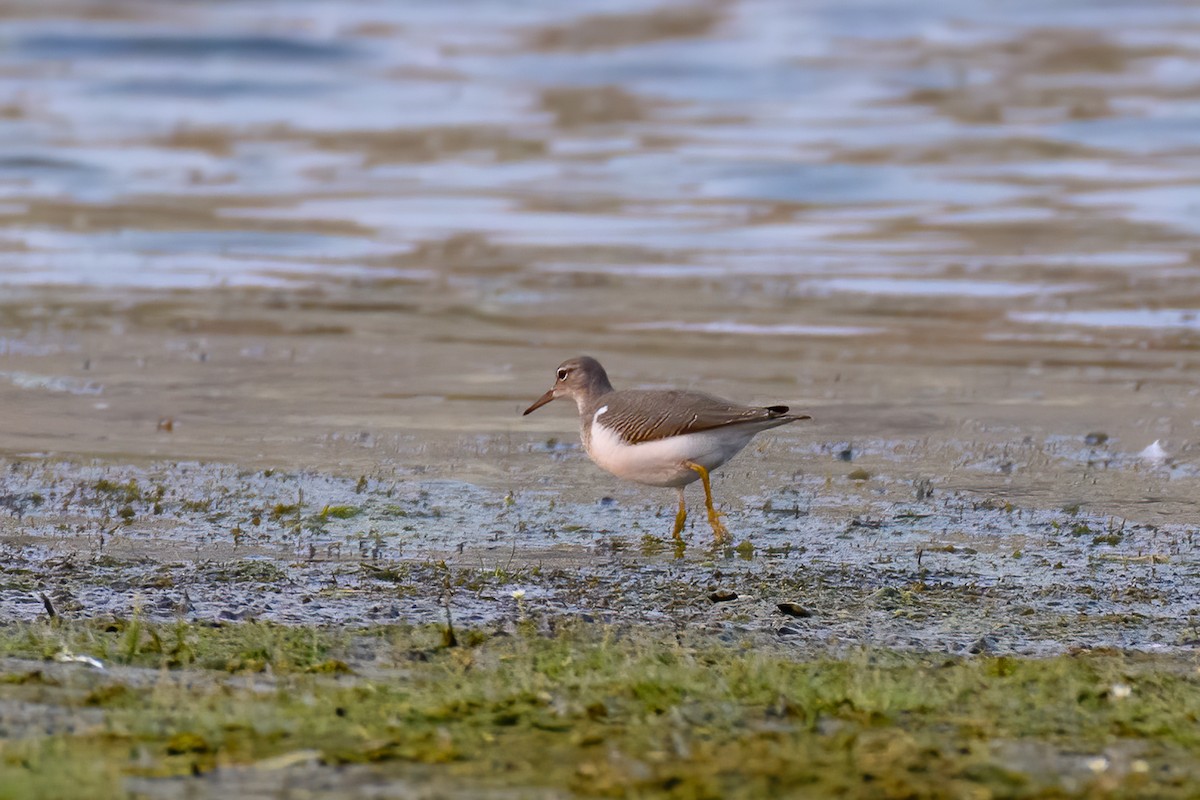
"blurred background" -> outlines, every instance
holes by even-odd
[[[522,421],[518,412],[546,389],[560,360],[585,351],[602,359],[617,385],[691,385],[746,401],[792,402],[817,417],[762,446],[774,469],[843,476],[855,460],[948,485],[1128,511],[1145,502],[1147,487],[1127,488],[1118,475],[1143,470],[1142,449],[1161,440],[1157,513],[1191,513],[1200,309],[1200,5],[1172,0],[949,1],[755,0],[660,4],[625,0],[173,1],[8,0],[0,23],[0,452],[125,460],[192,459],[355,472],[380,466],[501,486],[542,478],[577,427],[571,410],[555,406]],[[583,470],[583,456],[571,450],[561,461]]]

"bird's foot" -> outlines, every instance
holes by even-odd
[[[718,546],[729,544],[732,540],[731,534],[721,521],[721,517],[725,515],[715,507],[708,507],[708,518],[711,526]]]

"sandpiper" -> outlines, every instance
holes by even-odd
[[[582,444],[592,460],[600,467],[621,478],[653,486],[677,488],[680,501],[672,535],[679,543],[686,518],[684,487],[698,479],[703,482],[708,517],[718,544],[727,542],[730,536],[713,504],[709,473],[741,451],[757,433],[811,417],[790,413],[787,406],[746,407],[705,393],[675,390],[614,390],[602,365],[592,357],[582,356],[564,361],[557,369],[554,385],[524,412],[524,416],[559,397],[571,397],[576,403],[580,418]]]

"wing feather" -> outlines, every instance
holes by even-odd
[[[625,390],[605,395],[602,402],[608,409],[596,420],[603,426],[616,432],[626,444],[636,444],[729,426],[758,423],[771,427],[806,418],[802,415],[789,415],[787,406],[754,407],[737,404],[704,393],[678,390]]]

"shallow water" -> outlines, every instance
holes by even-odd
[[[494,539],[493,509],[512,496],[528,519],[500,526],[536,550],[566,538],[603,562],[606,536],[650,530],[674,498],[604,476],[577,451],[573,413],[556,404],[526,419],[518,413],[545,389],[559,360],[584,351],[602,358],[617,385],[691,385],[747,401],[791,402],[816,420],[770,433],[719,475],[716,490],[739,540],[778,546],[765,506],[827,504],[821,523],[787,530],[786,541],[821,548],[861,514],[902,514],[917,485],[960,504],[996,503],[1035,515],[1089,513],[1090,526],[1148,525],[1184,540],[1200,521],[1195,444],[1199,289],[1196,281],[1200,8],[1178,2],[909,4],[741,2],[715,4],[559,3],[418,3],[54,3],[7,4],[0,50],[0,456],[86,485],[88,469],[164,470],[170,462],[208,462],[235,487],[243,470],[313,471],[324,481],[392,480],[411,492],[449,492],[463,508],[452,533],[434,526],[422,555]],[[1024,533],[973,516],[960,533],[976,550]],[[0,488],[12,498],[50,490],[15,479]],[[120,535],[154,539],[139,513]],[[206,493],[181,473],[174,491]],[[1162,458],[1139,456],[1157,440]]]
[[[217,465],[163,464],[146,468],[10,462],[0,479],[0,553],[0,611],[9,619],[39,619],[50,603],[64,617],[129,617],[347,625],[445,622],[473,628],[502,626],[527,613],[619,623],[684,625],[725,638],[767,633],[805,653],[875,646],[932,652],[1042,655],[1072,648],[1114,647],[1152,652],[1189,650],[1197,644],[1194,585],[1198,537],[1180,526],[1140,524],[1071,509],[1046,511],[943,489],[916,491],[911,481],[882,474],[851,481],[769,474],[768,484],[789,484],[751,496],[749,475],[740,472],[725,484],[742,490],[728,517],[739,545],[716,549],[704,518],[685,530],[686,548],[676,552],[667,531],[674,513],[628,491],[593,502],[575,501],[548,478],[506,496],[462,482],[429,480],[397,468],[382,468],[355,481],[320,473],[252,472]],[[779,603],[801,604],[800,619],[780,614]]]

